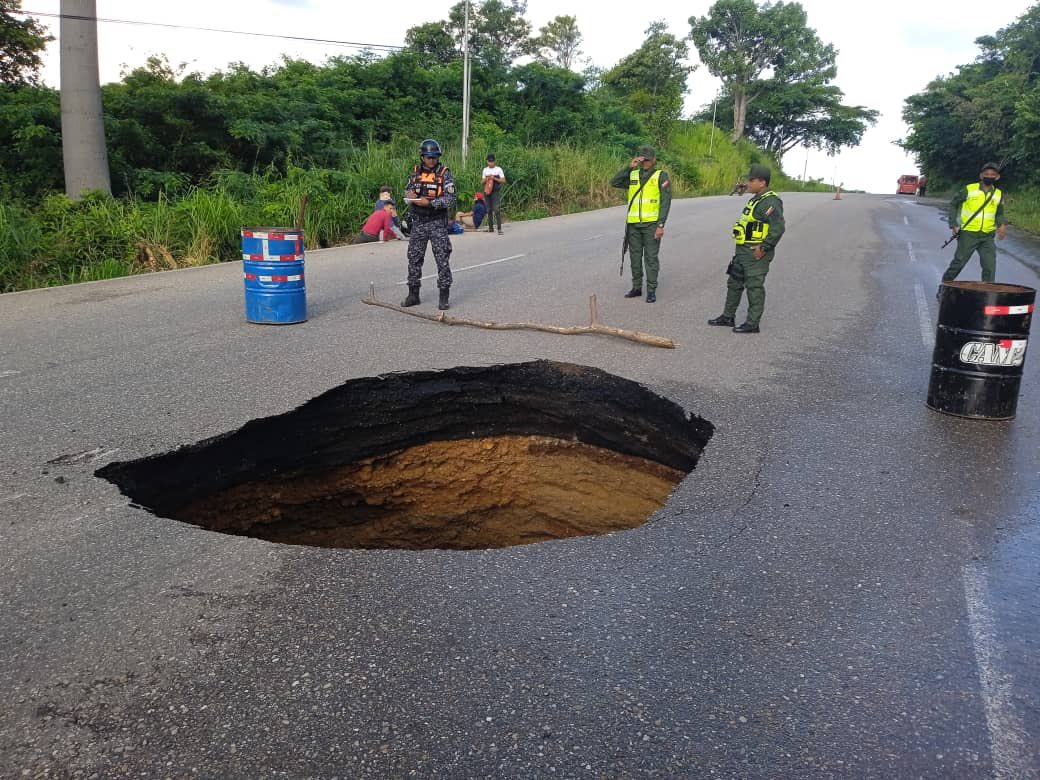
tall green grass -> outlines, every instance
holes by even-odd
[[[354,148],[340,169],[310,168],[290,163],[285,173],[271,170],[251,174],[218,170],[206,181],[174,199],[161,192],[155,201],[133,197],[117,199],[94,193],[74,203],[63,195],[48,196],[34,207],[0,203],[0,292],[240,259],[240,229],[245,226],[293,226],[303,195],[309,196],[304,226],[308,249],[346,243],[361,227],[382,184],[390,184],[400,199],[408,174],[417,161],[417,141],[396,137],[389,144]],[[503,207],[508,219],[527,219],[594,209],[622,203],[626,193],[608,186],[610,177],[628,163],[634,149],[571,146],[530,147],[511,144],[506,135],[475,139],[465,163],[450,146],[443,160],[455,174],[460,209],[470,208],[488,152],[494,151],[505,168],[509,182],[503,192]],[[750,163],[764,162],[774,169],[774,189],[827,188],[813,183],[807,187],[784,176],[775,160],[745,141],[733,145],[723,133],[704,123],[682,122],[658,158],[670,175],[676,197],[730,193],[734,180],[746,173]]]
[[[1007,217],[1010,223],[1035,234],[1040,233],[1040,189],[1034,188],[1024,188],[1006,192],[1006,203]]]

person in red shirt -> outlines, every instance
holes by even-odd
[[[360,244],[380,241],[380,231],[383,237],[382,241],[389,241],[393,235],[393,221],[396,211],[393,201],[387,201],[382,210],[374,211],[367,219],[361,231],[351,243]]]

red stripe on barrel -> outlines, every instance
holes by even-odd
[[[1032,313],[1034,309],[1034,304],[1014,306],[984,306],[984,314],[987,316],[1003,316],[1019,314],[1025,314]]]

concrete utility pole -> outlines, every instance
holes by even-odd
[[[86,191],[97,190],[111,194],[110,176],[105,139],[99,77],[96,8],[96,0],[60,0],[60,96],[63,157],[66,193],[70,198],[77,199]]]
[[[464,19],[463,56],[464,57],[463,88],[463,119],[462,142],[462,161],[465,166],[468,153],[469,127],[470,79],[469,36],[469,0],[466,0],[465,6]]]

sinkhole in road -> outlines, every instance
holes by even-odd
[[[106,466],[95,474],[117,485],[135,504],[155,514],[223,533],[256,537],[273,542],[337,548],[488,549],[603,533],[642,525],[695,466],[714,429],[711,423],[635,382],[590,367],[549,361],[392,374],[347,381],[286,414],[254,420],[237,430],[166,453]]]

